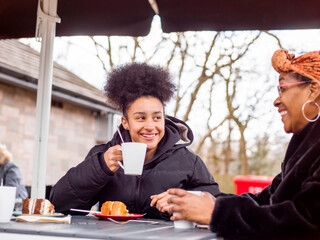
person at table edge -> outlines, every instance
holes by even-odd
[[[123,169],[119,167],[118,161],[122,161],[121,142],[120,135],[116,131],[112,139],[107,143],[94,146],[89,152],[83,162],[69,170],[53,187],[49,198],[57,212],[70,213],[70,209],[74,208],[90,210],[98,201],[100,206],[106,201],[120,201],[125,203],[130,213],[140,213],[153,218],[169,218],[169,214],[159,212],[155,206],[150,206],[152,196],[161,194],[157,201],[166,201],[169,197],[165,190],[173,187],[182,188],[188,190],[196,190],[207,191],[216,196],[220,193],[218,185],[201,159],[187,148],[193,141],[193,133],[187,124],[176,118],[165,115],[165,103],[173,96],[175,87],[168,72],[161,67],[148,65],[144,63],[132,63],[114,69],[109,75],[104,89],[107,99],[123,113],[121,120],[120,130],[125,142],[141,142],[147,144],[147,151],[142,176],[135,176],[125,175]]]
[[[15,208],[14,206],[15,211],[20,211],[22,210],[22,206],[23,200],[24,199],[28,197],[28,193],[24,184],[23,185],[23,180],[21,172],[19,168],[16,164],[13,163],[12,158],[12,153],[10,152],[5,144],[0,144],[0,180],[2,185],[3,183],[3,186],[7,186],[16,187],[16,193]]]
[[[280,74],[278,90],[279,95],[274,102],[274,106],[278,108],[284,127],[285,132],[293,134],[287,149],[285,157],[281,167],[281,172],[274,179],[271,185],[267,187],[260,193],[256,194],[246,193],[239,196],[225,194],[216,198],[207,193],[203,192],[200,198],[181,189],[169,189],[167,193],[179,196],[168,200],[169,204],[160,210],[168,213],[179,212],[176,216],[171,217],[171,220],[185,219],[204,224],[209,224],[212,231],[225,238],[253,237],[258,239],[264,236],[269,239],[277,237],[284,240],[288,237],[296,239],[320,239],[320,113],[320,51],[315,51],[296,57],[283,48],[275,52],[272,58],[272,66]],[[177,206],[171,206],[173,202]]]

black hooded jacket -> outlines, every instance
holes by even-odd
[[[283,239],[294,237],[294,239],[310,239],[306,236],[312,235],[312,239],[320,239],[319,231],[320,229],[320,119],[313,123],[310,123],[298,134],[293,135],[288,147],[285,158],[282,164],[282,171],[274,179],[271,185],[267,187],[259,194],[245,194],[238,196],[230,196],[218,197],[215,205],[215,209],[212,216],[211,226],[211,230],[225,237],[248,237],[263,236],[274,239],[276,237]]]
[[[165,121],[165,135],[159,143],[155,156],[144,164],[143,172],[141,176],[136,176],[124,175],[123,169],[119,168],[116,172],[112,172],[107,166],[104,160],[103,154],[109,147],[122,143],[117,131],[111,141],[106,144],[97,145],[90,150],[84,161],[77,166],[69,170],[57,183],[51,191],[50,200],[55,206],[57,212],[69,213],[70,208],[89,209],[98,202],[100,206],[106,201],[123,201],[131,213],[147,213],[146,217],[160,218],[161,217],[167,218],[167,214],[162,214],[154,207],[150,207],[151,195],[162,193],[169,188],[182,188],[188,190],[198,190],[207,191],[216,196],[220,193],[218,185],[215,181],[202,160],[187,148],[193,141],[193,135],[191,130],[184,122],[172,117],[167,117]],[[121,127],[121,133],[125,141],[131,141],[129,132]]]

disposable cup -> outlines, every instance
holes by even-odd
[[[15,203],[16,191],[16,187],[4,186],[0,186],[0,223],[2,223],[9,222],[11,218],[14,208]]]
[[[174,221],[174,227],[179,229],[194,228],[195,228],[196,224],[196,223],[191,221],[185,220],[178,220]],[[201,196],[201,191],[187,191],[190,193],[197,194],[195,195]],[[180,213],[174,212],[173,215],[174,216],[179,214]]]

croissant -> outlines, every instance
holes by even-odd
[[[113,215],[113,216],[117,215],[122,216],[126,216],[128,212],[128,211],[125,204],[119,201],[107,201],[103,203],[101,210],[101,214],[104,215]]]

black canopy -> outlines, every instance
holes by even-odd
[[[164,32],[211,30],[260,30],[283,29],[311,29],[320,28],[320,0],[314,0],[201,0],[156,0]],[[59,0],[57,13],[61,19],[61,24],[57,24],[56,31],[56,36],[91,35],[120,35],[143,36],[149,33],[151,21],[155,13],[147,0]],[[34,37],[35,30],[38,0],[0,0],[0,38]]]

